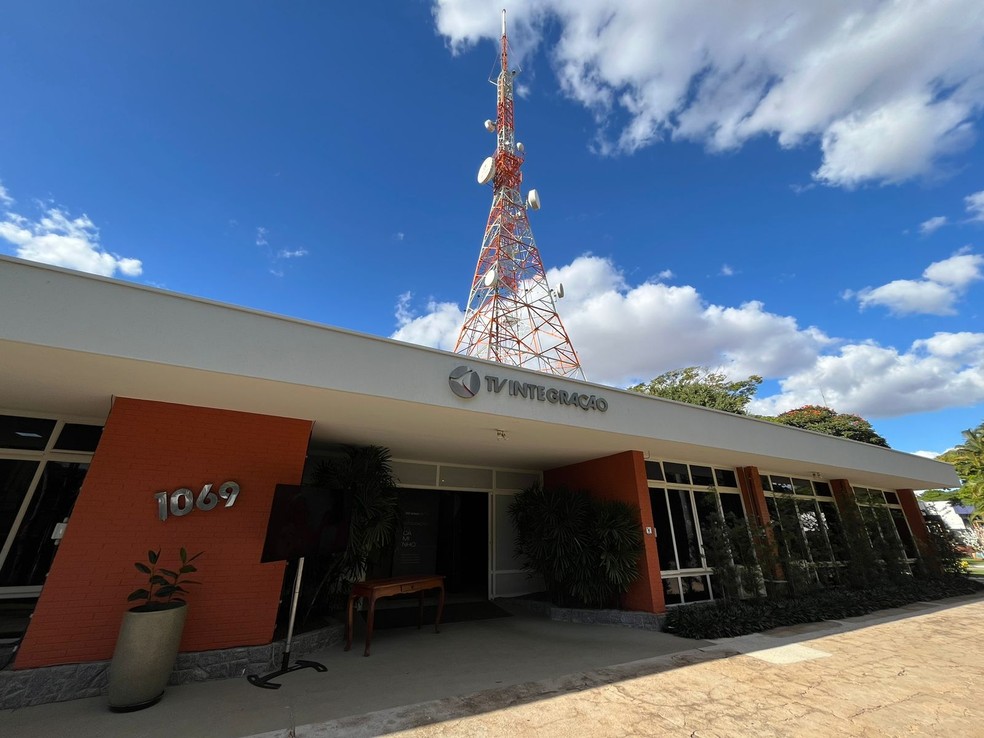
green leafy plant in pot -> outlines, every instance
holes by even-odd
[[[135,568],[147,577],[146,586],[137,589],[128,595],[127,602],[142,602],[125,612],[110,668],[108,697],[110,709],[119,712],[139,710],[153,705],[161,698],[175,663],[187,613],[187,604],[183,596],[188,591],[185,586],[200,583],[186,577],[198,571],[193,562],[201,556],[202,551],[190,557],[183,546],[179,551],[180,566],[175,569],[159,566],[160,550],[147,552],[147,562],[134,562]]]

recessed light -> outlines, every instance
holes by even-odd
[[[30,432],[16,431],[15,434],[21,437],[28,438],[43,438],[40,434],[34,432]]]

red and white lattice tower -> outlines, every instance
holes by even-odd
[[[519,191],[522,180],[523,145],[515,140],[513,73],[509,68],[505,16],[502,12],[501,70],[497,80],[497,121],[486,121],[486,128],[497,133],[497,144],[494,156],[487,158],[479,170],[478,181],[482,184],[492,182],[494,189],[493,200],[473,280],[463,323],[455,349],[457,353],[569,377],[584,378],[578,358],[557,312],[555,300],[563,296],[563,285],[551,291],[529,222],[527,208],[538,210],[540,205],[537,190],[530,190],[525,202]]]

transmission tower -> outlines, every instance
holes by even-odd
[[[497,120],[484,122],[486,129],[497,136],[496,152],[483,162],[478,173],[478,183],[493,185],[493,200],[473,280],[463,323],[454,352],[558,375],[584,379],[579,361],[557,312],[555,300],[564,296],[563,284],[550,289],[528,218],[527,209],[538,210],[541,203],[536,190],[531,189],[525,199],[520,194],[524,146],[516,141],[514,123],[514,71],[509,70],[505,15],[502,11],[501,70],[497,79]]]

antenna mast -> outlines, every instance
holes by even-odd
[[[525,201],[520,192],[524,146],[515,139],[513,79],[516,73],[509,69],[505,14],[502,10],[501,69],[497,81],[497,119],[485,122],[486,129],[497,134],[496,152],[483,162],[478,174],[479,184],[493,183],[493,200],[473,280],[463,323],[455,348],[457,353],[563,376],[584,379],[579,361],[557,312],[555,300],[564,296],[563,284],[551,290],[530,226],[527,209],[539,210],[540,202],[537,190],[529,190]]]

